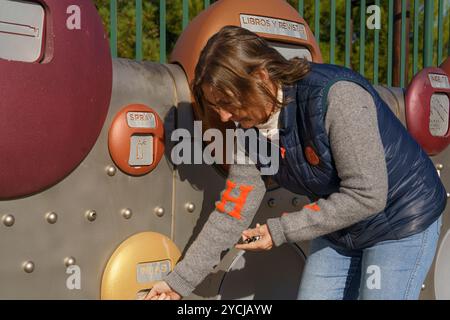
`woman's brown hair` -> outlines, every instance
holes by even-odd
[[[195,76],[192,86],[193,94],[203,113],[208,105],[212,105],[212,101],[206,101],[203,92],[202,85],[207,84],[227,98],[227,104],[238,108],[245,107],[245,101],[272,102],[277,108],[281,108],[286,102],[280,102],[274,94],[263,84],[259,78],[254,76],[254,72],[266,68],[270,80],[277,85],[291,85],[305,76],[309,71],[309,63],[305,59],[297,57],[289,60],[285,59],[280,53],[269,45],[265,40],[249,30],[234,26],[226,26],[210,38],[201,53],[195,71]]]

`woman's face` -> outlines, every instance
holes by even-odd
[[[239,123],[242,128],[250,128],[267,121],[275,105],[271,102],[262,102],[258,104],[243,101],[242,106],[238,107],[231,105],[228,97],[214,89],[212,86],[206,84],[201,87],[206,100],[211,102],[213,110],[218,113],[222,122],[234,121]],[[273,85],[268,87],[275,92],[277,86]]]

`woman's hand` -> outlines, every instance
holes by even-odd
[[[164,281],[160,281],[156,283],[155,283],[151,290],[150,291],[144,299],[145,300],[181,300],[181,296],[169,287],[169,285]]]
[[[272,237],[266,224],[262,225],[258,224],[257,223],[256,228],[250,229],[252,228],[246,230],[242,232],[242,239],[244,242],[248,239],[254,237],[259,237],[259,239],[253,242],[246,244],[239,244],[235,245],[235,248],[250,251],[267,251],[273,248],[273,244]]]

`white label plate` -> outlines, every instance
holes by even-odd
[[[129,160],[128,162],[130,166],[150,166],[153,162],[153,136],[149,135],[131,135],[130,148]]]
[[[129,127],[134,128],[155,128],[156,126],[156,121],[155,116],[153,113],[147,112],[128,112],[127,115],[127,123]]]
[[[307,35],[306,30],[304,25],[298,23],[285,20],[261,16],[257,16],[244,14],[240,14],[240,19],[241,27],[249,30],[253,32],[263,33],[276,35],[287,36],[303,40],[307,40]]]
[[[39,4],[19,1],[1,0],[0,3],[0,59],[4,59],[14,61],[29,62],[29,63],[38,61],[42,55],[45,11],[43,7]]]
[[[433,88],[444,89],[450,89],[450,85],[448,77],[444,75],[438,74],[429,74],[428,76],[430,80],[431,84]]]
[[[167,275],[171,270],[171,260],[164,260],[162,261],[153,262],[147,263],[142,263],[138,264],[136,268],[137,280],[138,283],[146,283],[154,281],[158,281],[162,280],[163,276]]]

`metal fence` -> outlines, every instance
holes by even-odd
[[[404,87],[415,74],[424,67],[439,65],[450,53],[450,0],[329,0],[325,1],[313,0],[290,0],[289,3],[299,11],[309,24],[323,53],[325,62],[344,65],[357,70],[375,84],[381,83]],[[167,61],[167,0],[153,1],[158,6],[159,24],[159,61],[163,63]],[[143,0],[125,0],[135,2],[135,59],[143,60]],[[114,57],[118,56],[117,46],[119,41],[117,32],[118,18],[118,0],[110,0],[109,16],[109,27],[111,50]],[[375,4],[381,9],[382,23],[380,29],[370,30],[365,26],[368,15],[367,8]],[[183,29],[189,24],[189,0],[168,0],[172,1],[182,1],[182,10],[180,20]],[[207,8],[214,1],[203,0],[203,8]],[[340,24],[345,24],[344,28]]]

